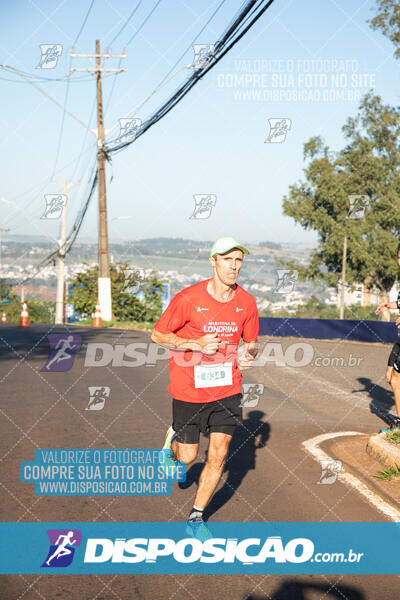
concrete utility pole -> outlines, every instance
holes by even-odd
[[[6,233],[10,231],[10,229],[8,228],[0,228],[0,278],[1,278],[2,260],[2,233]]]
[[[345,292],[346,278],[346,273],[347,251],[347,236],[345,234],[343,244],[342,267],[341,278],[340,283],[341,287],[340,292],[340,302],[339,319],[344,319]]]
[[[61,226],[59,246],[58,261],[57,284],[56,305],[55,324],[64,324],[64,318],[65,288],[65,253],[66,231],[66,219],[68,194],[68,186],[78,182],[63,180],[63,193],[65,197],[65,203],[63,206],[61,220]],[[53,183],[61,183],[60,181],[52,180]]]
[[[101,67],[101,58],[125,58],[127,54],[116,55],[112,55],[107,52],[104,54],[100,54],[100,42],[96,39],[96,50],[95,54],[79,54],[71,53],[71,57],[83,57],[96,59],[96,68],[74,69],[70,71],[83,71],[95,73],[96,77],[97,109],[97,129],[98,159],[98,208],[99,212],[98,223],[98,261],[99,265],[98,288],[98,299],[100,306],[102,319],[109,322],[112,318],[112,303],[109,261],[108,235],[105,166],[106,154],[104,144],[103,106],[102,101],[102,72],[121,72],[125,69],[107,68]]]

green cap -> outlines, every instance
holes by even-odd
[[[214,256],[216,254],[224,254],[228,252],[233,249],[238,249],[242,251],[244,255],[248,255],[249,251],[235,240],[233,237],[224,237],[216,240],[212,247],[210,251],[210,256]]]

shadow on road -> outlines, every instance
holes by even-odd
[[[236,491],[240,486],[248,471],[256,468],[256,458],[257,450],[263,448],[269,438],[270,426],[261,419],[265,416],[264,412],[257,410],[251,410],[243,421],[242,425],[236,427],[229,449],[229,454],[225,465],[224,472],[228,474],[223,476],[225,482],[211,500],[204,512],[204,519],[206,520],[216,512],[233,497]],[[200,463],[196,463],[188,470],[186,481],[178,485],[184,489],[189,487],[194,483],[198,483],[199,478],[204,465]]]
[[[110,344],[123,343],[127,344],[139,339],[142,341],[147,332],[132,330],[121,330],[110,328],[98,328],[82,327],[71,324],[62,325],[46,324],[33,324],[26,328],[21,328],[15,324],[8,324],[4,326],[0,326],[0,359],[20,360],[24,358],[30,361],[45,361],[49,354],[49,347],[48,334],[65,334],[66,337],[71,334],[79,334],[82,339],[81,351],[76,355],[84,357],[86,352],[86,347],[89,342],[94,342],[98,341],[105,342]]]
[[[361,377],[357,379],[364,388],[359,390],[353,390],[353,393],[363,392],[368,394],[371,400],[370,403],[370,412],[383,420],[386,424],[390,424],[393,419],[390,414],[390,410],[394,405],[394,400],[392,392],[385,388],[374,383],[370,378],[365,377]]]
[[[315,592],[322,594],[318,597],[328,600],[340,599],[353,600],[365,600],[365,595],[359,590],[353,587],[346,586],[341,584],[317,583],[306,583],[302,581],[291,580],[283,583],[275,593],[271,596],[266,594],[245,596],[242,600],[309,600],[316,597]]]

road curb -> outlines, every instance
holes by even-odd
[[[394,467],[398,465],[400,466],[400,448],[386,439],[386,434],[382,432],[382,433],[372,435],[368,440],[366,448],[366,452],[387,467]]]

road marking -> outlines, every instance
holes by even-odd
[[[322,391],[326,394],[330,394],[336,397],[339,395],[354,405],[354,400],[352,396],[353,392],[348,392],[337,386],[331,383],[328,379],[324,379],[316,376],[313,371],[308,379],[312,380],[313,386],[318,385],[322,388]],[[290,371],[295,374],[301,374],[299,368],[285,366],[285,369]],[[363,392],[358,392],[356,393],[362,395],[363,399],[370,402],[370,399],[367,393]]]
[[[345,471],[338,474],[338,480],[353,488],[366,499],[378,510],[391,520],[396,522],[400,522],[400,511],[395,508],[384,500],[377,493],[373,491],[358,478]],[[322,434],[303,442],[302,444],[307,452],[313,456],[317,460],[332,460],[332,457],[330,456],[319,447],[319,444],[327,440],[333,439],[338,437],[342,437],[356,435],[366,435],[359,432],[348,431],[350,432],[341,432]]]

